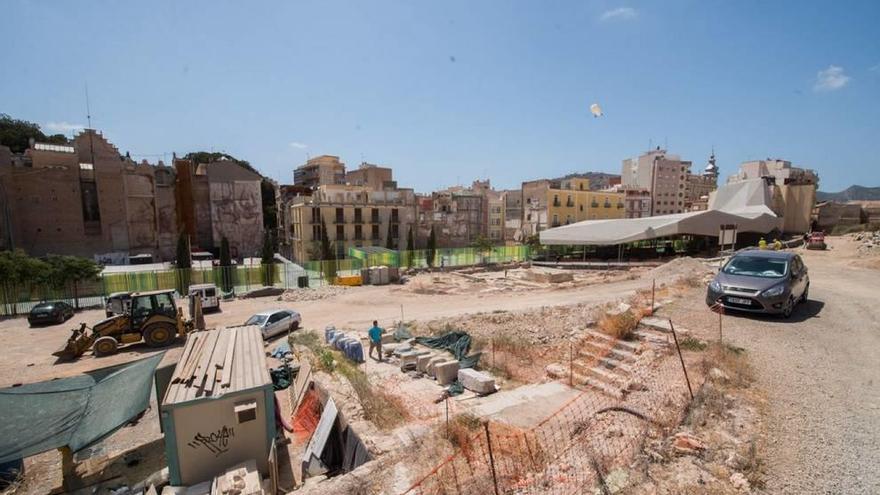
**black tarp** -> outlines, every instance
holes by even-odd
[[[0,389],[0,410],[2,417],[0,424],[0,463],[30,456],[46,451],[66,446],[75,452],[104,438],[149,407],[154,372],[165,352],[127,364],[95,370],[78,376],[8,388]]]
[[[436,337],[417,337],[416,342],[433,348],[449,350],[460,363],[460,368],[471,368],[475,366],[479,360],[480,354],[468,355],[471,343],[471,338],[467,332],[461,331],[453,331]]]

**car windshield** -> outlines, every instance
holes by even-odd
[[[259,315],[254,315],[248,319],[245,323],[245,325],[261,325],[267,320],[268,316],[267,315],[263,315],[257,314]]]
[[[751,256],[735,256],[723,268],[723,273],[733,275],[747,276],[765,278],[781,278],[787,273],[788,267],[788,261],[784,259],[779,259]]]
[[[41,303],[34,307],[34,309],[41,310],[52,310],[54,306],[54,303]]]

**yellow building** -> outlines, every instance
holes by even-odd
[[[615,192],[590,191],[588,179],[577,178],[568,180],[560,181],[559,188],[551,187],[547,189],[548,220],[551,227],[573,223],[586,220],[624,218],[625,214],[624,201],[624,194]]]

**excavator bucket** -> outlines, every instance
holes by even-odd
[[[79,357],[92,347],[95,337],[88,332],[86,324],[84,323],[78,328],[73,330],[64,347],[53,353],[53,355],[63,360],[72,360]]]

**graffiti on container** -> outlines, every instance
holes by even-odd
[[[188,444],[192,449],[206,449],[215,455],[215,457],[225,453],[229,447],[229,441],[234,435],[234,429],[226,426],[208,434],[196,433],[193,438]]]

